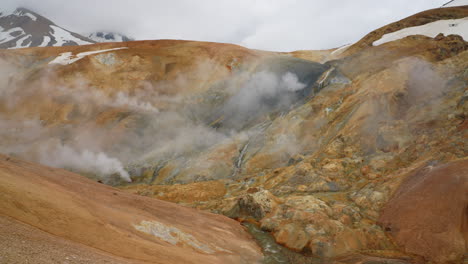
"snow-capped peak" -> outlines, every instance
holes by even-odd
[[[25,8],[18,8],[14,11],[2,10],[0,12],[0,48],[5,48],[9,49],[16,48],[37,47],[75,45],[82,45],[95,43],[93,41],[76,33],[67,30],[55,24],[46,18],[36,13]]]
[[[24,8],[17,8],[13,13],[14,15],[21,16],[25,16],[29,17],[32,21],[37,21],[37,16],[36,16],[31,12],[28,10]]]
[[[135,40],[122,34],[113,32],[105,31],[99,31],[91,34],[87,37],[90,39],[97,42],[121,42],[132,41]]]

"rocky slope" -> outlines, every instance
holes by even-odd
[[[468,170],[468,159],[439,166],[429,166],[421,170],[417,170],[405,180],[383,210],[379,220],[384,228],[394,236],[398,244],[407,252],[416,254],[440,263],[444,263],[458,260],[463,257],[463,253],[467,251],[468,223],[466,208],[468,201],[468,178],[465,174]]]
[[[78,34],[65,29],[55,24],[46,18],[32,11],[25,8],[19,8],[11,12],[0,10],[0,49],[7,49],[33,47],[60,46],[79,45],[83,45],[95,43],[96,42]]]
[[[0,85],[0,152],[32,161],[79,172],[94,180],[117,186],[123,191],[177,203],[225,215],[244,223],[262,246],[266,263],[463,263],[467,253],[466,219],[467,146],[468,44],[461,36],[439,34],[434,37],[415,34],[377,45],[372,44],[386,34],[447,19],[462,19],[468,16],[468,9],[464,6],[435,9],[420,13],[372,32],[356,43],[337,50],[284,53],[264,52],[227,44],[169,40],[98,44],[90,46],[58,47],[0,51],[3,81]],[[32,207],[12,204],[7,209],[19,220],[19,209]],[[71,235],[66,235],[69,239],[89,245]],[[129,211],[135,204],[129,201]],[[82,180],[97,189],[91,182]]]
[[[60,166],[60,156],[74,156],[78,159],[84,160],[102,153],[109,164],[96,176],[107,176],[118,171],[122,178],[129,180],[119,161],[110,158],[116,158],[129,168],[139,171],[142,167],[166,163],[168,158],[172,157],[173,162],[181,162],[190,155],[195,155],[221,141],[231,141],[235,144],[241,144],[245,137],[241,132],[259,122],[288,109],[291,103],[298,102],[312,92],[315,80],[330,67],[315,63],[272,53],[253,51],[234,45],[169,40],[104,44],[90,48],[86,47],[43,49],[34,49],[34,56],[28,56],[29,50],[4,52],[5,71],[10,70],[16,74],[4,80],[8,96],[3,97],[2,115],[6,126],[15,126],[24,131],[36,130],[34,138],[6,132],[2,147],[3,152],[17,155],[54,166]],[[78,164],[70,164],[65,160],[61,166],[73,169]],[[141,181],[140,173],[131,172],[132,176]],[[219,170],[230,170],[231,163]],[[16,121],[29,119],[29,123]],[[88,136],[83,135],[82,131],[88,131]],[[20,147],[21,143],[26,141],[30,142]],[[25,91],[32,96],[25,97]],[[99,172],[94,169],[88,172]]]
[[[261,253],[246,231],[236,222],[225,217],[204,212],[161,201],[128,194],[101,184],[90,181],[83,177],[66,171],[41,166],[1,156],[0,161],[0,183],[1,193],[0,214],[13,218],[51,234],[86,246],[70,245],[71,251],[82,250],[101,256],[110,259],[115,263],[135,262],[156,263],[255,263],[261,259]],[[28,254],[12,256],[11,252],[2,255],[2,260],[20,262],[29,258]],[[12,229],[16,232],[24,227],[18,228],[17,222]],[[123,259],[107,257],[109,255],[117,256]],[[52,261],[55,256],[50,255],[48,261]],[[50,244],[57,245],[57,241],[52,240]],[[37,237],[39,230],[32,233]],[[2,216],[2,222],[6,218]]]
[[[5,215],[0,215],[0,235],[2,239],[0,242],[0,263],[10,263],[14,264],[31,263],[105,263],[132,263],[127,259],[119,258],[93,248],[56,236],[50,234],[32,226],[25,224]]]

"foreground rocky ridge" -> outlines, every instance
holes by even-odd
[[[2,156],[0,160],[1,201],[0,213],[13,218],[56,236],[67,239],[85,246],[85,250],[96,254],[116,256],[123,258],[122,262],[167,263],[255,263],[261,259],[261,252],[245,230],[236,222],[225,217],[204,212],[153,199],[128,194],[101,184],[96,183],[78,175],[62,170],[45,167]],[[23,252],[24,256],[11,256],[11,262],[30,257],[27,252]],[[115,262],[119,263],[118,258],[114,258]],[[79,247],[72,244],[71,248]]]
[[[468,235],[467,226],[468,222],[466,210],[468,187],[468,178],[466,174],[468,167],[468,159],[439,166],[431,165],[415,172],[403,182],[392,198],[385,206],[379,220],[382,226],[394,236],[398,244],[402,246],[407,252],[416,254],[440,263],[455,261],[463,258],[463,252],[467,251],[466,239]],[[413,234],[418,234],[417,238]],[[421,243],[422,239],[426,243]]]
[[[64,154],[78,160],[97,152],[119,160],[121,167],[104,170],[96,164],[94,172],[71,163],[50,163],[83,173],[91,178],[115,185],[127,192],[169,201],[222,214],[258,228],[261,236],[272,234],[273,240],[289,249],[264,247],[265,263],[463,263],[467,251],[466,222],[467,145],[468,45],[461,37],[454,35],[436,37],[412,36],[377,46],[369,45],[384,34],[406,25],[468,15],[466,6],[427,11],[372,33],[356,44],[331,55],[333,51],[276,53],[249,50],[235,45],[171,40],[102,44],[90,46],[0,51],[3,61],[12,69],[1,110],[4,128],[15,121],[16,134],[5,132],[2,136],[2,152],[49,164],[48,154],[57,160]],[[137,227],[142,231],[160,226],[144,222]],[[26,131],[40,131],[33,139]],[[128,178],[122,177],[123,171],[128,172]],[[17,211],[16,205],[7,210]]]

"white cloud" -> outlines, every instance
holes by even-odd
[[[356,41],[374,29],[424,10],[441,6],[448,0],[387,0],[383,1],[365,0],[330,0],[326,1],[294,0],[206,0],[202,1],[180,0],[169,1],[163,0],[138,0],[134,1],[114,0],[93,0],[67,1],[65,6],[61,0],[3,0],[0,7],[25,6],[46,16],[58,24],[76,32],[84,34],[98,30],[112,30],[121,32],[137,39],[187,39],[234,43],[252,48],[285,51],[301,49],[321,49],[337,47],[347,43]]]

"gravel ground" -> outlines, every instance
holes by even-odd
[[[0,215],[0,264],[40,264],[44,263],[77,264],[87,263],[112,264],[133,263],[117,257],[111,256],[103,252],[50,234],[33,227],[17,221],[9,217]]]

